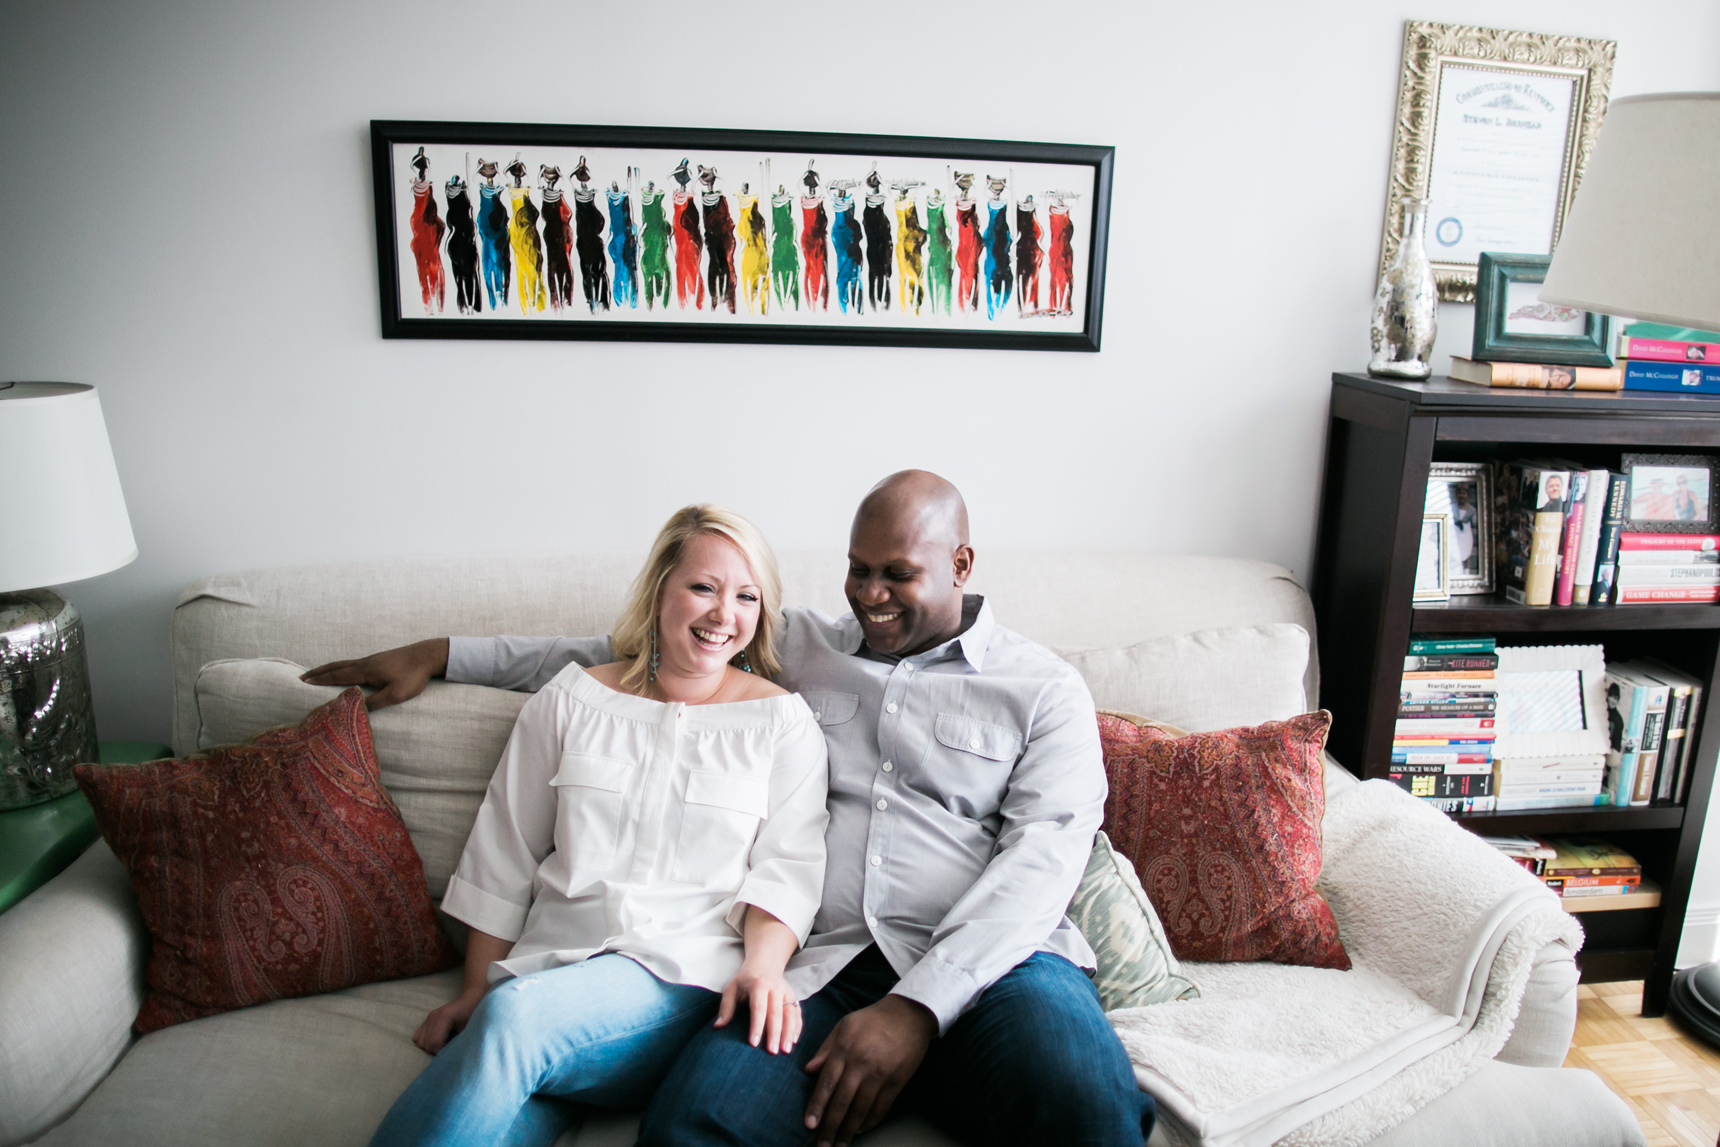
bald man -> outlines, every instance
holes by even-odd
[[[1140,1146],[1155,1112],[1098,1003],[1090,948],[1064,914],[1086,865],[1107,793],[1093,703],[1079,675],[1056,655],[997,624],[983,598],[962,592],[975,563],[964,502],[954,486],[932,473],[910,470],[891,475],[866,494],[852,523],[845,591],[852,613],[838,621],[814,610],[786,609],[779,683],[807,699],[828,740],[830,765],[828,857],[822,904],[809,936],[789,964],[788,981],[803,1000],[804,1035],[791,1052],[773,1056],[748,1044],[746,1024],[705,1030],[687,1046],[645,1114],[639,1144],[846,1145],[902,1101],[966,1143]],[[372,707],[407,699],[437,673],[469,683],[535,691],[572,661],[591,666],[612,660],[607,639],[452,638],[319,668],[305,675],[311,683],[379,685]],[[515,1131],[547,1144],[569,1116],[558,1105],[539,1102]]]

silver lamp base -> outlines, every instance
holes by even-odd
[[[0,594],[0,811],[43,803],[77,790],[72,765],[99,760],[81,618],[74,607],[49,589]]]

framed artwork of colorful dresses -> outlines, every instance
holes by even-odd
[[[787,132],[400,121],[371,121],[383,337],[392,338],[525,338],[892,345],[1098,351],[1100,337],[1113,148],[1101,146]]]

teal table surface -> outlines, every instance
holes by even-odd
[[[80,791],[34,806],[0,813],[0,914],[8,909],[70,865],[98,838],[92,807]],[[102,742],[99,757],[104,764],[140,763],[171,756],[171,748],[156,742]]]

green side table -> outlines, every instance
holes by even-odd
[[[0,914],[4,912],[70,865],[99,837],[93,811],[81,790],[39,805],[0,813]],[[104,764],[142,763],[172,756],[170,747],[159,743],[120,741],[100,743],[100,761]]]

